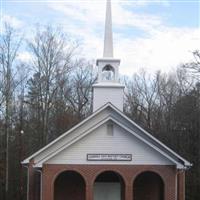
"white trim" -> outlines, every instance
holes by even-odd
[[[161,154],[165,157],[172,161],[174,163],[178,166],[179,164],[178,162],[169,156],[157,147],[154,145],[153,145],[149,142],[137,134],[133,131],[122,124],[114,119],[112,119],[116,124],[121,126],[122,128],[131,133],[140,140],[148,145]],[[182,166],[184,166],[183,164]]]
[[[113,88],[124,88],[126,87],[118,83],[114,82],[100,82],[102,83],[93,84],[92,87],[95,88],[108,88],[106,87]]]
[[[146,140],[140,136],[130,129],[128,128],[118,121],[117,121],[112,117],[109,116],[99,123],[95,125],[92,129],[88,130],[83,134],[79,136],[71,141],[66,145],[64,145],[60,148],[56,150],[52,155],[50,152],[49,156],[46,157],[40,160],[34,167],[42,167],[42,164],[46,161],[53,157],[54,156],[58,153],[72,145],[87,135],[92,131],[93,131],[100,126],[106,122],[110,120],[111,120],[119,126],[130,133],[143,142],[155,150],[168,159],[174,163],[182,169],[184,168],[184,165],[182,165],[165,153],[157,147]]]
[[[150,134],[138,125],[133,121],[126,116],[126,115],[113,105],[111,104],[110,106],[119,114],[126,119],[135,126],[141,131],[149,137],[160,145],[171,153],[175,155],[174,156],[179,158],[180,160],[184,161],[184,162],[186,166],[190,166],[191,168],[192,164],[188,161],[186,160],[182,157],[176,153],[164,144]]]
[[[191,167],[193,165],[177,154],[172,150],[155,138],[142,128],[139,126],[125,115],[125,114],[118,109],[109,102],[97,110],[91,115],[87,118],[75,126],[59,137],[41,149],[34,154],[29,157],[22,162],[22,164],[30,163],[29,162],[29,160],[34,157],[64,137],[82,125],[106,108],[109,107],[111,107],[117,113],[137,128],[148,137],[155,142],[165,149],[174,156],[183,161],[185,166],[183,168],[183,164],[179,162],[174,160],[170,155],[168,155],[162,151],[163,155],[170,158],[170,160],[173,160],[173,162],[177,163],[177,168],[184,169],[182,168],[187,169],[187,167]],[[154,147],[157,151],[161,152],[161,149],[157,147],[156,147],[149,142],[147,143],[151,144],[150,146]],[[77,141],[75,140],[80,137],[77,137],[71,141],[70,144]],[[57,152],[57,150],[52,154],[50,155],[55,155]],[[137,136],[143,140],[142,137],[136,134]],[[85,134],[82,134],[81,137],[85,136],[86,132]],[[88,133],[93,129],[91,129],[87,131]],[[38,164],[36,165],[37,167],[40,162],[41,164],[41,159]],[[67,146],[63,145],[61,149],[64,147],[66,147]],[[126,130],[128,128],[124,126]],[[114,120],[113,118],[110,119]],[[95,125],[93,128],[96,127]],[[119,123],[118,121],[117,124]],[[48,155],[47,158],[49,157]]]
[[[106,117],[105,119],[101,121],[97,124],[91,128],[81,135],[73,139],[66,145],[66,144],[62,146],[58,149],[52,153],[48,153],[50,154],[48,155],[44,158],[38,161],[38,163],[33,166],[36,167],[42,167],[42,164],[46,161],[48,160],[54,156],[58,153],[65,149],[79,140],[86,136],[87,134],[96,129],[103,124],[111,119],[110,117]]]
[[[110,57],[111,58],[108,57],[106,58],[100,58],[96,59],[96,64],[98,67],[98,63],[101,62],[107,63],[107,62],[111,63],[115,62],[120,64],[121,60],[116,58]]]
[[[88,120],[92,118],[96,115],[98,114],[107,107],[109,103],[107,104],[106,104],[102,107],[98,109],[91,115],[90,116],[79,123],[63,134],[45,146],[38,151],[33,154],[21,162],[23,164],[28,164],[30,160],[31,159],[36,156],[43,151],[61,139],[66,136],[73,131],[83,124],[87,122]]]

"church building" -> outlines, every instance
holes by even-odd
[[[127,117],[123,112],[123,93],[124,87],[119,81],[119,73],[120,59],[114,58],[113,53],[112,25],[111,8],[111,1],[107,0],[103,58],[97,59],[96,64],[98,68],[98,80],[93,86],[93,113],[88,117],[46,146],[23,161],[22,163],[28,170],[27,196],[28,200],[185,200],[185,171],[190,168],[191,164],[186,160],[173,151]]]

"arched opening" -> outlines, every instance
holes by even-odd
[[[122,178],[118,173],[111,171],[106,171],[97,176],[97,177],[94,183],[94,200],[125,200],[125,186],[124,182]]]
[[[54,183],[54,200],[85,200],[85,182],[83,178],[79,173],[72,171],[64,171],[66,172],[62,172],[56,179]]]
[[[133,185],[133,200],[164,200],[164,185],[162,180],[160,176],[157,174],[153,172],[144,172],[142,173],[136,177],[136,178]]]
[[[107,65],[103,68],[102,73],[102,80],[107,81],[114,80],[115,72],[114,73],[114,69],[111,65]]]

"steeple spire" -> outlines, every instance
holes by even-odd
[[[112,58],[113,56],[113,44],[112,27],[112,19],[111,4],[111,0],[107,0],[106,11],[105,29],[104,42],[104,47],[103,58],[108,57]]]
[[[95,111],[104,105],[109,102],[113,104],[115,106],[122,111],[123,111],[123,94],[124,86],[120,84],[119,79],[119,71],[120,59],[117,59],[113,57],[113,46],[112,27],[111,6],[111,0],[107,0],[106,9],[105,31],[104,40],[104,47],[103,58],[101,58],[97,59],[96,63],[98,68],[98,77],[97,81],[93,86],[93,111]]]

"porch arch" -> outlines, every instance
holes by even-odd
[[[125,200],[125,183],[121,175],[118,173],[114,171],[103,171],[105,172],[101,172],[96,178],[94,182],[94,187],[93,194],[94,200],[114,200],[112,199],[119,200]]]
[[[150,171],[147,171],[140,173],[135,179],[133,183],[133,200],[164,200],[164,183],[160,175],[154,172]]]
[[[62,172],[55,178],[54,183],[54,192],[53,197],[54,195],[54,200],[86,200],[86,184],[84,179],[82,176],[82,175],[75,171],[70,171],[64,171]]]

